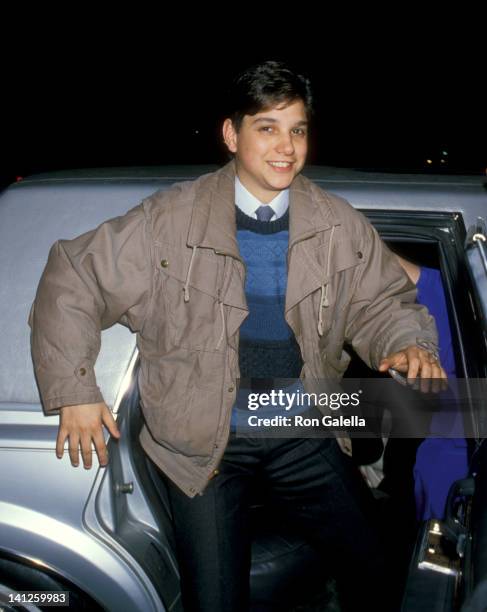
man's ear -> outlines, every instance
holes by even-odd
[[[223,138],[226,145],[230,152],[236,153],[237,149],[237,134],[232,123],[231,119],[227,118],[224,122],[222,128]]]

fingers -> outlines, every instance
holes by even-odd
[[[66,438],[69,438],[69,454],[71,462],[74,467],[79,466],[79,456],[80,446],[83,464],[86,469],[91,469],[93,456],[92,447],[93,441],[100,466],[105,467],[108,463],[108,453],[104,438],[103,425],[104,423],[112,436],[119,440],[120,433],[116,423],[107,405],[103,403],[61,407],[61,417],[56,444],[56,456],[62,459]]]
[[[81,451],[83,462],[85,469],[91,469],[92,463],[92,454],[91,439],[92,437],[89,432],[84,432],[80,438],[81,444]]]
[[[69,454],[71,462],[74,467],[77,467],[79,463],[79,456],[78,451],[80,438],[78,434],[73,432],[69,434]]]
[[[58,431],[58,433],[56,443],[56,456],[60,459],[63,457],[64,449],[65,442],[68,435],[67,431],[66,431],[62,425],[60,425]]]
[[[422,364],[418,356],[414,355],[409,356],[408,361],[408,368],[407,379],[415,379],[417,376]]]
[[[430,359],[430,355],[424,351],[420,350],[417,352],[417,356],[411,358],[411,360],[416,366],[411,376],[411,379],[416,379],[419,375],[419,390],[423,393],[427,393],[430,391],[431,381],[431,375],[432,371]]]
[[[431,365],[432,389],[433,393],[437,393],[442,390],[446,390],[447,386],[446,382],[447,380],[447,376],[445,372],[436,359],[435,359]]]
[[[424,393],[432,392],[437,393],[442,390],[446,390],[447,386],[447,376],[436,357],[427,351],[413,347],[407,350],[409,363],[408,378],[415,380],[418,375],[420,376],[419,387],[420,391]]]
[[[419,351],[418,357],[413,357],[411,361],[414,365],[413,371],[411,377],[412,379],[416,378],[419,374],[420,379],[419,388],[422,393],[427,393],[430,391],[431,383],[431,372],[432,372],[430,360],[428,355],[423,351]]]
[[[379,367],[379,371],[384,372],[391,368],[392,368],[398,371],[405,372],[407,371],[407,358],[404,352],[400,351],[401,352],[394,353],[388,356],[381,361]]]
[[[93,453],[92,450],[92,440],[93,440],[99,463],[101,467],[106,467],[108,463],[108,453],[101,426],[98,431],[92,434],[85,432],[80,436],[74,434],[70,436],[69,451],[70,459],[73,467],[78,467],[79,463],[79,447],[81,444],[81,452],[83,463],[85,469],[91,469]]]
[[[431,391],[436,393],[440,391],[448,389],[447,377],[446,373],[437,359],[430,352],[416,346],[411,346],[399,352],[390,355],[381,361],[379,368],[380,371],[384,371],[390,368],[394,371],[407,372],[407,379],[409,384],[419,388],[421,392],[427,393]]]
[[[102,411],[102,419],[103,423],[107,428],[109,430],[110,434],[118,438],[120,437],[120,433],[117,425],[109,408],[105,405]]]
[[[108,464],[108,451],[105,442],[102,429],[100,428],[93,437],[95,448],[98,458],[99,463],[101,467],[106,467]]]
[[[446,391],[448,388],[448,377],[445,371],[441,366],[437,360],[435,360],[432,365],[432,372],[431,376],[433,383],[433,392]]]

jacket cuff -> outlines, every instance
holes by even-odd
[[[86,358],[81,360],[74,366],[65,362],[52,362],[47,365],[41,361],[35,369],[41,398],[44,409],[49,414],[58,413],[61,406],[104,402],[103,397],[97,383],[92,360]]]
[[[420,348],[425,348],[437,357],[439,351],[436,334],[429,334],[423,330],[419,330],[413,337],[410,331],[406,334],[398,334],[394,332],[387,334],[378,342],[372,358],[373,368],[378,369],[381,360],[393,353],[398,352],[410,346],[417,346]]]
[[[99,403],[104,401],[103,397],[99,389],[88,392],[82,392],[70,395],[66,395],[50,398],[43,401],[43,404],[45,412],[51,414],[58,414],[61,407],[72,405],[79,405],[84,404]]]

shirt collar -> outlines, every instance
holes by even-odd
[[[260,206],[264,204],[247,190],[239,179],[237,175],[235,175],[235,202],[239,209],[247,215],[257,220],[257,217],[254,211]],[[275,220],[283,216],[286,212],[289,205],[289,187],[279,192],[277,196],[267,204],[274,210],[274,216],[269,220]]]

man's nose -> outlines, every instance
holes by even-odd
[[[288,133],[285,133],[281,135],[276,147],[276,150],[281,153],[291,155],[294,151],[294,145],[292,135]]]

